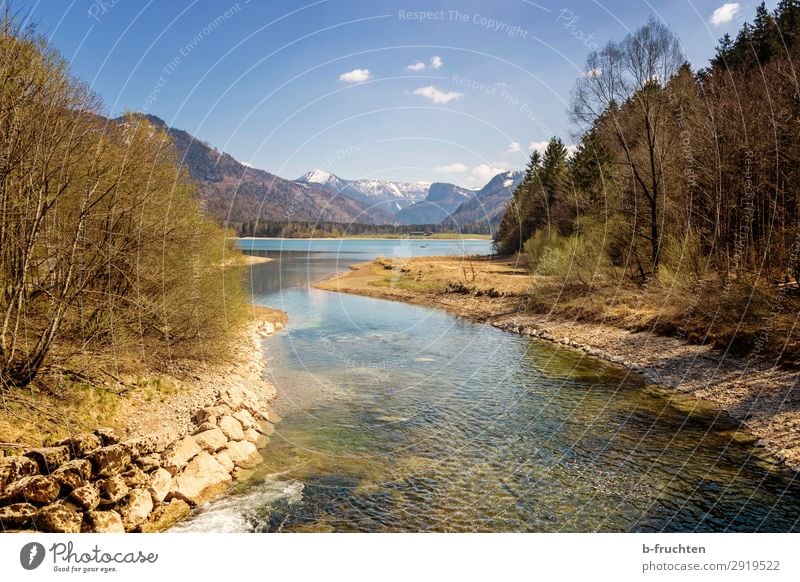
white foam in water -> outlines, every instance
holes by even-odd
[[[291,506],[302,500],[303,483],[298,481],[276,481],[277,475],[269,475],[261,485],[255,485],[246,493],[224,497],[202,508],[188,519],[169,530],[177,533],[194,532],[237,533],[253,532],[268,516],[276,502]]]

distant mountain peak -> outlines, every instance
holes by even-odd
[[[332,182],[339,181],[338,177],[324,170],[317,168],[305,173],[295,181],[300,182],[322,184],[327,184]]]

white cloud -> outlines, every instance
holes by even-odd
[[[725,3],[713,12],[710,18],[710,23],[716,27],[729,22],[739,13],[741,8],[739,3]]]
[[[545,141],[533,142],[529,145],[530,152],[537,151],[543,155],[550,141],[546,140]],[[567,152],[568,157],[570,157],[576,152],[578,148],[578,144],[573,144],[569,145],[565,145]]]
[[[487,183],[495,176],[507,170],[507,164],[501,163],[503,167],[499,167],[495,165],[481,164],[473,168],[471,172],[471,177],[476,184],[483,185]]]
[[[602,75],[602,69],[598,67],[594,67],[583,74],[587,78],[594,78],[598,77]]]
[[[354,70],[344,73],[339,76],[339,80],[344,82],[351,83],[362,83],[371,79],[372,79],[372,73],[367,69],[354,69]]]
[[[446,173],[463,173],[467,171],[467,166],[461,163],[454,163],[446,165],[437,167],[434,170]]]
[[[436,104],[445,104],[453,100],[461,98],[464,94],[451,91],[443,91],[432,85],[416,89],[414,92],[415,95],[419,95],[428,99]]]
[[[422,61],[418,61],[406,67],[406,69],[410,71],[417,72],[425,69],[426,68],[426,64]]]
[[[520,143],[516,142],[513,142],[509,144],[508,148],[505,153],[507,155],[517,153],[522,153],[523,151]]]
[[[542,154],[543,154],[548,145],[549,141],[545,140],[546,141],[532,142],[529,146],[530,152],[537,151]]]
[[[431,61],[431,67],[436,70],[440,69],[443,65],[443,61],[440,56],[436,55],[431,58],[430,63]]]

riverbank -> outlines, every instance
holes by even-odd
[[[179,362],[169,371],[138,380],[118,376],[102,390],[115,394],[113,411],[103,415],[109,426],[87,428],[87,417],[67,413],[61,416],[58,433],[40,431],[38,443],[29,431],[18,430],[13,443],[15,424],[5,421],[0,460],[0,531],[36,530],[62,533],[143,531],[161,531],[187,516],[192,509],[224,493],[233,482],[249,479],[252,469],[263,461],[259,451],[268,443],[275,419],[268,406],[277,392],[264,376],[265,363],[260,342],[285,325],[287,316],[281,311],[253,306],[252,317],[230,358],[221,363]]]
[[[732,356],[711,346],[690,343],[686,340],[641,330],[644,313],[626,313],[625,317],[609,317],[607,324],[599,320],[583,321],[530,299],[533,280],[526,268],[509,259],[445,257],[418,257],[399,261],[381,259],[351,267],[350,271],[316,285],[322,289],[395,300],[444,309],[453,314],[510,331],[558,343],[639,373],[650,382],[693,397],[739,421],[744,429],[758,439],[767,453],[794,470],[800,470],[800,389],[797,370],[779,368],[762,362]]]

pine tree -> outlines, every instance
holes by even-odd
[[[775,20],[779,35],[787,48],[791,48],[795,47],[800,33],[800,0],[781,0],[778,5],[775,11]]]
[[[763,1],[757,8],[753,28],[753,50],[760,65],[764,65],[774,58],[780,55],[782,51],[782,44],[774,18],[767,8]]]
[[[535,187],[538,181],[537,175],[541,169],[542,159],[541,154],[537,151],[533,151],[527,165],[525,176],[513,195],[506,207],[506,211],[495,236],[495,245],[499,254],[507,254],[518,252],[524,243],[530,235],[530,224],[532,216],[537,211],[534,198],[536,191]]]
[[[711,64],[712,68],[724,68],[728,66],[728,62],[731,58],[734,45],[734,41],[727,32],[719,40],[716,49],[716,55],[711,60]]]

